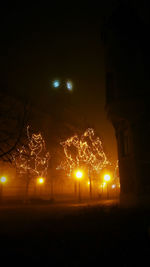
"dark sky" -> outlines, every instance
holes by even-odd
[[[70,96],[73,107],[84,116],[91,126],[95,126],[105,143],[106,150],[110,152],[110,156],[116,159],[116,146],[113,128],[106,118],[106,114],[104,110],[105,100],[105,69],[104,52],[101,37],[101,31],[103,23],[111,13],[114,7],[116,1],[106,1],[94,7],[91,3],[81,6],[74,3],[69,5],[64,4],[60,5],[59,2],[54,5],[48,5],[43,3],[37,4],[23,5],[20,1],[20,5],[7,5],[1,9],[1,35],[2,39],[1,46],[1,70],[3,85],[12,92],[18,92],[22,95],[26,94],[30,94],[36,103],[46,110],[57,109],[58,115],[60,111],[60,103],[56,103],[55,94],[61,96],[61,103],[66,101],[67,93],[54,92],[51,87],[51,83],[53,79],[58,78],[62,80],[71,79],[74,85],[74,90]]]

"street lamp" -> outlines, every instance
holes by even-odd
[[[80,171],[77,171],[76,173],[76,177],[79,179],[81,179],[83,175],[84,174]]]
[[[109,182],[111,178],[109,174],[105,174],[104,176],[104,180],[107,182]]]
[[[43,184],[44,182],[44,178],[43,177],[39,177],[37,180],[38,184]]]
[[[43,185],[45,181],[46,180],[42,177],[38,177],[40,178],[37,178],[37,182],[39,185],[40,186],[39,193],[41,196],[41,190],[42,192],[41,187]]]
[[[107,199],[109,199],[109,193],[108,188],[108,184],[111,179],[111,178],[109,174],[105,174],[104,176],[104,180],[107,184]]]
[[[5,184],[7,180],[8,179],[4,176],[3,175],[0,179],[0,201],[2,201],[3,188],[3,184]]]
[[[77,180],[78,178],[78,185],[79,191],[78,189],[79,196],[78,194],[79,203],[81,200],[81,194],[80,190],[81,192],[80,184],[80,180],[83,176],[83,175],[82,171],[78,170],[78,172],[77,170],[75,174],[76,176]]]

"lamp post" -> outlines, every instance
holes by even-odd
[[[83,174],[79,169],[76,173],[76,177],[78,180],[78,197],[79,203],[81,200],[81,193],[80,180],[82,178]]]
[[[39,177],[37,180],[37,182],[40,186],[44,184],[45,180],[43,177]],[[40,192],[41,194],[41,191]]]
[[[2,202],[3,190],[3,184],[6,183],[7,180],[5,176],[2,176],[0,179],[0,202]]]
[[[109,191],[108,184],[111,178],[109,174],[105,174],[104,176],[104,180],[107,184],[107,199],[109,199]]]

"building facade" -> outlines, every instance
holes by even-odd
[[[148,94],[150,90],[150,72],[148,67],[150,62],[148,34],[149,24],[142,20],[133,7],[125,6],[120,6],[110,18],[103,32],[103,38],[105,46],[106,66],[106,111],[109,119],[113,125],[116,135],[118,150],[119,167],[121,188],[121,200],[127,202],[135,203],[140,202],[150,201],[150,120],[149,122],[150,107]]]

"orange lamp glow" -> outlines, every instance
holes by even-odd
[[[37,180],[39,184],[43,184],[44,182],[44,178],[40,177],[41,178],[37,178],[39,179]]]
[[[76,178],[81,179],[83,175],[84,174],[80,171],[77,171],[76,174]]]
[[[109,174],[105,174],[104,176],[104,180],[107,182],[109,182],[111,178]]]
[[[0,179],[1,184],[2,183],[5,183],[7,180],[5,176],[2,176]]]

